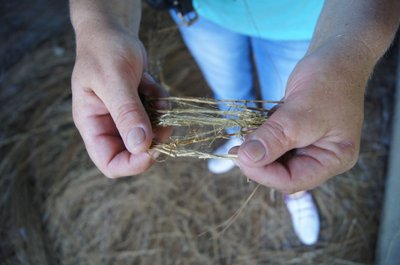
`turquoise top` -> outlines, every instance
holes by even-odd
[[[323,5],[324,0],[226,0],[193,0],[194,7],[200,16],[230,30],[246,35],[273,40],[307,40],[311,39],[315,26]]]

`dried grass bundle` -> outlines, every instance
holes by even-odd
[[[257,107],[258,104],[263,104],[271,103],[280,104],[280,101],[248,100],[218,100],[207,98],[168,97],[156,99],[146,99],[146,107],[153,125],[164,127],[185,127],[184,135],[180,136],[175,135],[170,137],[167,143],[154,142],[151,148],[165,155],[172,157],[192,157],[202,159],[218,158],[219,159],[232,159],[237,157],[233,154],[216,155],[209,152],[212,143],[219,139],[228,139],[231,137],[243,137],[257,128],[270,116],[273,110]],[[169,107],[164,109],[159,105]],[[226,131],[234,131],[230,134]]]

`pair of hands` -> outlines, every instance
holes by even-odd
[[[341,69],[332,64],[334,57],[330,55],[329,47],[324,47],[308,55],[297,65],[288,83],[284,103],[261,127],[248,137],[241,147],[233,151],[238,153],[238,165],[247,177],[263,185],[271,187],[287,193],[314,188],[328,179],[351,168],[357,160],[363,116],[363,87],[368,77],[363,75],[345,79]],[[107,176],[112,178],[138,174],[149,168],[154,161],[153,154],[148,149],[153,138],[160,140],[166,139],[169,134],[168,128],[152,130],[148,117],[139,98],[139,92],[156,98],[166,94],[145,71],[146,65],[146,53],[139,39],[131,37],[119,29],[111,28],[90,29],[86,32],[77,33],[77,56],[72,78],[73,112],[74,121],[85,143],[89,155],[98,168]]]

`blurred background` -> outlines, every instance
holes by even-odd
[[[248,182],[238,169],[225,174],[216,176],[208,172],[205,161],[193,159],[169,159],[157,163],[147,172],[138,176],[115,180],[106,179],[92,164],[72,120],[70,78],[74,62],[74,35],[69,21],[67,1],[35,0],[8,1],[0,0],[0,260],[0,264],[374,264],[383,201],[386,170],[390,144],[396,74],[398,43],[394,44],[377,66],[368,86],[365,105],[365,120],[359,161],[351,171],[334,178],[313,191],[321,215],[322,227],[318,243],[313,246],[304,246],[299,242],[292,229],[289,216],[280,194],[266,187],[260,187],[235,222],[222,233],[218,233],[217,226],[229,219],[251,194],[256,185]],[[195,63],[182,43],[178,31],[167,12],[152,10],[143,3],[141,35],[149,56],[150,70],[173,96],[212,96]]]

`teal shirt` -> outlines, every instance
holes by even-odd
[[[232,31],[251,36],[273,40],[307,40],[311,39],[316,24],[323,5],[324,0],[193,0],[193,4],[195,9],[200,16]]]

